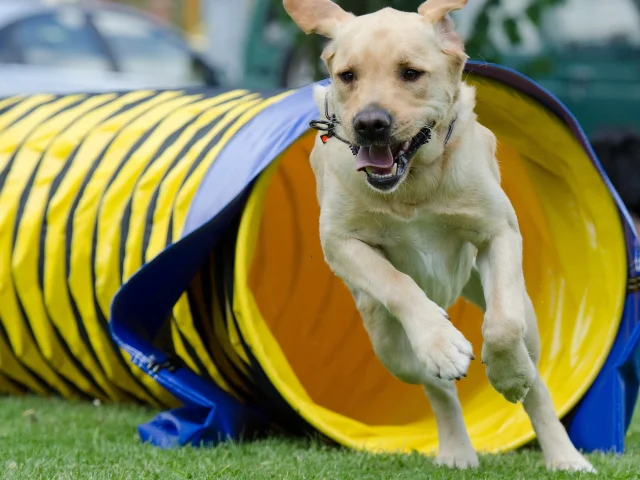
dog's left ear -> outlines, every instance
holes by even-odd
[[[341,25],[354,18],[354,15],[345,11],[339,6],[331,0],[283,0],[284,8],[294,21],[306,34],[315,33],[319,34],[328,38],[333,38],[336,29]]]
[[[442,42],[445,52],[451,54],[455,55],[464,61],[466,58],[463,42],[461,38],[454,29],[454,24],[449,15],[451,11],[457,10],[462,8],[467,4],[467,0],[428,0],[420,5],[418,11],[429,23],[433,24],[435,30]]]
[[[418,9],[418,13],[429,19],[434,25],[439,23],[444,20],[449,12],[463,8],[467,4],[467,0],[428,0],[422,3]]]

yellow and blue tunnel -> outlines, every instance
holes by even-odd
[[[435,420],[422,390],[392,378],[374,355],[350,294],[325,264],[318,237],[319,208],[308,158],[315,136],[308,123],[319,116],[310,87],[276,92],[186,90],[26,96],[0,99],[0,391],[7,394],[30,393],[115,402],[143,402],[163,411],[139,429],[142,439],[163,447],[236,439],[273,429],[299,434],[315,433],[350,448],[379,452],[417,451],[431,454],[437,447]],[[516,209],[524,239],[526,281],[538,316],[542,340],[541,373],[574,443],[585,450],[621,451],[639,389],[640,247],[626,210],[603,171],[577,121],[555,97],[524,76],[502,66],[468,63],[466,80],[476,88],[478,120],[496,133],[503,185]],[[481,362],[473,362],[468,377],[458,384],[464,415],[474,447],[483,452],[505,451],[525,444],[536,436],[521,406],[509,404],[489,386]],[[480,352],[482,314],[462,299],[449,310],[452,319]]]

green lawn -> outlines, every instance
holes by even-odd
[[[136,425],[151,418],[155,412],[144,408],[65,403],[59,400],[31,398],[0,398],[0,478],[33,480],[40,479],[267,479],[340,479],[514,479],[595,477],[591,475],[547,474],[538,451],[532,449],[498,456],[481,457],[481,469],[473,472],[455,472],[434,466],[430,460],[419,455],[395,456],[373,456],[325,446],[310,440],[272,439],[265,441],[200,449],[184,448],[167,451],[141,444],[136,434]],[[628,434],[628,452],[622,456],[591,455],[591,459],[600,473],[596,478],[640,478],[640,417],[637,417]]]

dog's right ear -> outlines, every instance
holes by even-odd
[[[283,0],[284,8],[298,26],[307,34],[316,33],[329,38],[333,38],[336,29],[341,25],[354,18],[353,14],[346,12],[339,6],[330,0]]]

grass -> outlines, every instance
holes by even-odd
[[[640,417],[635,418],[627,437],[628,450],[623,456],[597,455],[588,456],[599,471],[598,477],[588,475],[550,474],[544,469],[540,453],[535,448],[496,456],[482,456],[480,469],[472,472],[455,472],[434,466],[430,459],[417,455],[369,455],[327,446],[315,440],[278,438],[240,444],[225,444],[214,448],[162,450],[140,443],[134,426],[150,419],[156,412],[141,407],[97,406],[90,404],[70,404],[58,399],[25,398],[0,398],[0,479],[72,479],[76,480],[91,479],[267,479],[271,480],[306,479],[340,480],[359,479],[474,479],[603,478],[640,478]]]

